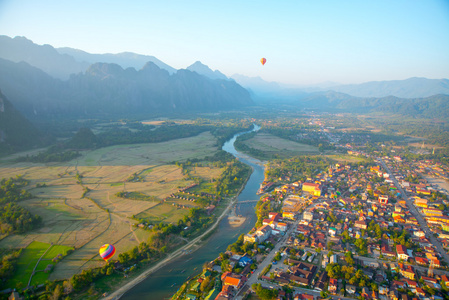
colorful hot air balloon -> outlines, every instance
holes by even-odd
[[[116,250],[114,246],[109,244],[106,244],[102,246],[99,251],[100,255],[105,261],[109,261],[114,255]]]
[[[262,64],[263,66],[266,62],[266,59],[265,58],[261,58],[260,61]]]

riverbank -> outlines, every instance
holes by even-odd
[[[109,300],[115,299],[113,300],[119,299],[128,291],[140,283],[144,280],[150,275],[171,262],[171,261],[184,254],[188,251],[191,252],[197,250],[204,238],[213,232],[224,217],[226,217],[230,212],[232,208],[237,202],[238,196],[244,188],[251,174],[251,172],[247,177],[245,182],[234,197],[231,198],[229,203],[225,209],[210,228],[209,228],[203,233],[185,245],[171,253],[166,257],[155,265],[152,266],[117,290],[102,299]]]

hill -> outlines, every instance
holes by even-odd
[[[8,153],[17,150],[21,150],[40,144],[42,134],[25,118],[20,114],[0,91],[0,154]]]
[[[228,80],[228,79],[224,74],[217,70],[213,71],[207,66],[203,64],[199,61],[198,61],[186,68],[187,70],[198,73],[198,74],[203,75],[211,79],[215,79]]]
[[[449,95],[449,79],[431,79],[414,77],[404,80],[380,81],[375,81],[359,84],[343,85],[331,87],[330,90],[347,94],[358,97],[382,97],[393,96],[401,98],[419,98],[432,96],[438,94],[444,94]]]
[[[23,62],[17,64],[0,58],[0,87],[15,100],[14,105],[29,118],[68,117],[76,118],[82,116],[124,116],[132,114],[151,114],[217,110],[239,108],[253,103],[248,92],[234,81],[224,80],[212,80],[195,72],[180,70],[174,74],[160,68],[150,61],[139,72],[132,68],[124,69],[117,64],[100,63],[92,64],[86,72],[73,75],[66,81],[55,79],[44,72]]]
[[[71,74],[75,74],[86,71],[91,64],[99,62],[119,64],[122,68],[127,68],[132,67],[138,70],[142,68],[147,62],[151,61],[161,68],[166,70],[171,74],[175,73],[177,70],[164,63],[155,57],[128,52],[113,54],[92,54],[81,50],[70,48],[60,48],[56,49],[50,45],[40,45],[36,44],[24,37],[19,37],[11,38],[7,36],[0,35],[0,58],[16,62],[25,62],[33,66],[42,70],[54,78],[65,80],[69,78]]]
[[[0,35],[0,58],[1,58],[15,62],[25,62],[33,66],[42,70],[53,77],[63,79],[68,79],[71,74],[82,72],[86,70],[90,64],[85,62],[78,62],[71,56],[58,53],[55,48],[49,45],[38,45],[29,40],[24,37],[19,37],[11,38],[7,36]]]
[[[92,54],[81,50],[65,47],[63,48],[58,48],[55,50],[61,54],[69,55],[79,62],[86,62],[90,65],[98,62],[119,64],[123,68],[127,68],[131,67],[137,70],[141,69],[147,62],[152,62],[160,68],[166,70],[171,74],[176,73],[176,69],[166,64],[153,56],[145,55],[138,54],[130,52],[126,52],[115,54],[105,53],[107,54]],[[87,68],[82,71],[88,70]]]
[[[449,95],[434,95],[429,97],[408,99],[391,96],[378,98],[373,97],[369,98],[356,97],[342,93],[329,91],[327,92],[320,92],[314,93],[298,101],[298,104],[305,108],[328,111],[340,111],[360,113],[379,112],[391,114],[400,114],[406,116],[425,118],[433,118],[445,120],[449,119]]]

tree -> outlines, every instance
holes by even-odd
[[[206,277],[203,281],[200,286],[200,291],[204,292],[206,289],[210,282],[210,277]]]
[[[221,264],[222,273],[223,272],[231,271],[231,267],[229,263],[229,260],[228,259],[224,259]]]
[[[62,289],[61,285],[57,284],[52,294],[51,299],[53,300],[57,300],[61,297],[63,293],[63,289]]]
[[[63,291],[65,295],[67,295],[69,294],[73,291],[73,287],[69,280],[68,282],[67,280],[63,282]]]

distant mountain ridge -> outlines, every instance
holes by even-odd
[[[117,64],[97,63],[90,66],[86,72],[73,75],[66,82],[53,78],[44,72],[23,62],[16,63],[0,58],[0,86],[9,97],[15,101],[14,105],[29,118],[45,118],[54,116],[67,117],[106,115],[119,115],[153,113],[164,113],[194,111],[206,111],[236,108],[254,104],[248,91],[233,81],[225,80],[211,80],[197,73],[186,70],[178,70],[174,75],[150,62],[137,72],[134,68],[124,69]]]
[[[63,79],[68,79],[70,75],[85,71],[90,64],[85,62],[78,62],[71,56],[58,53],[51,45],[38,45],[29,40],[24,37],[19,37],[11,38],[7,36],[0,35],[0,58],[1,58],[15,62],[25,62],[42,70],[53,77]]]
[[[327,111],[339,111],[361,113],[380,112],[388,114],[399,114],[416,118],[420,118],[441,119],[445,120],[449,119],[449,95],[434,95],[429,97],[408,99],[391,96],[378,98],[374,97],[368,98],[357,97],[332,91],[314,93],[297,101],[297,104],[304,108]]]
[[[403,80],[379,81],[375,81],[358,84],[334,86],[328,89],[348,94],[359,97],[381,97],[394,96],[402,98],[413,98],[428,97],[433,95],[442,94],[449,95],[449,79],[431,79],[414,77]]]
[[[186,68],[188,70],[193,72],[197,72],[198,74],[203,75],[211,79],[215,79],[228,80],[227,76],[217,70],[213,71],[207,66],[203,64],[199,61],[198,61]]]
[[[171,74],[175,73],[177,70],[159,60],[153,56],[142,55],[129,52],[114,54],[91,54],[81,50],[69,48],[60,48],[56,49],[50,45],[38,45],[24,37],[19,37],[11,38],[0,34],[0,58],[6,59],[15,62],[19,62],[23,61],[42,70],[53,77],[64,80],[68,79],[70,75],[85,72],[91,64],[99,62],[110,63],[114,63],[126,68],[132,67],[138,70],[142,68],[147,62],[151,61],[161,68],[166,70]]]
[[[379,81],[375,81],[358,84],[344,85],[333,83],[326,83],[308,86],[287,87],[276,82],[268,82],[259,77],[249,77],[239,74],[235,74],[230,77],[235,80],[244,87],[249,89],[255,94],[260,96],[277,94],[281,95],[285,95],[290,99],[295,98],[295,100],[302,98],[306,94],[317,92],[334,91],[357,97],[382,97],[393,96],[401,98],[419,98],[442,94],[449,95],[449,79],[431,79],[415,77],[403,80]]]
[[[161,61],[153,56],[143,55],[130,52],[126,52],[115,54],[105,53],[107,54],[92,54],[81,50],[65,47],[63,48],[57,48],[56,51],[61,54],[66,54],[72,56],[76,61],[81,62],[86,62],[90,65],[97,62],[106,63],[112,63],[120,65],[124,69],[131,67],[139,70],[148,62],[152,62],[160,68],[167,70],[171,74],[175,73],[177,70]]]

